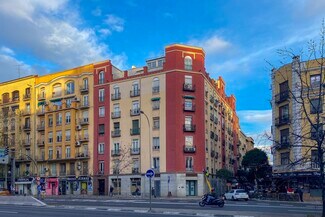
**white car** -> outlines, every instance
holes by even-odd
[[[225,198],[225,199],[230,200],[230,199],[234,200],[243,199],[246,201],[250,198],[249,197],[246,191],[242,189],[234,189],[224,194]]]

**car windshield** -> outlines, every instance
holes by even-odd
[[[243,190],[238,190],[235,192],[240,193],[247,193]]]

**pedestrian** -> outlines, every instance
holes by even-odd
[[[40,184],[37,186],[37,198],[40,199],[41,192],[42,188]]]
[[[112,198],[113,194],[114,188],[111,184],[110,186],[110,190],[108,191],[110,191],[109,196],[111,196]]]
[[[305,202],[303,200],[303,191],[301,187],[300,186],[296,189],[298,190],[296,191],[299,195],[299,197],[301,202]]]
[[[135,196],[139,196],[140,195],[140,191],[139,187],[136,187],[135,194]]]
[[[156,197],[155,190],[153,186],[151,191],[152,193],[152,197],[153,195],[155,199]]]

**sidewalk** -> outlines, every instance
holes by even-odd
[[[0,204],[4,204],[19,205],[36,206],[45,206],[46,204],[41,201],[40,201],[35,198],[31,196],[0,196]]]

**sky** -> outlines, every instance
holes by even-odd
[[[237,100],[237,108],[242,131],[256,140],[256,145],[271,144],[262,137],[263,133],[270,131],[272,117],[271,112],[270,71],[273,67],[279,67],[283,58],[276,53],[280,49],[289,48],[298,53],[302,49],[306,49],[307,41],[319,38],[319,32],[324,15],[325,1],[321,0],[226,0],[166,0],[162,1],[152,0],[105,0],[0,0],[0,82],[32,74],[44,74],[63,70],[106,59],[111,59],[114,65],[123,70],[136,66],[144,66],[147,59],[164,55],[164,47],[170,44],[179,43],[203,47],[206,53],[206,69],[212,78],[224,77],[227,95],[234,94]],[[289,63],[290,59],[284,60]]]

